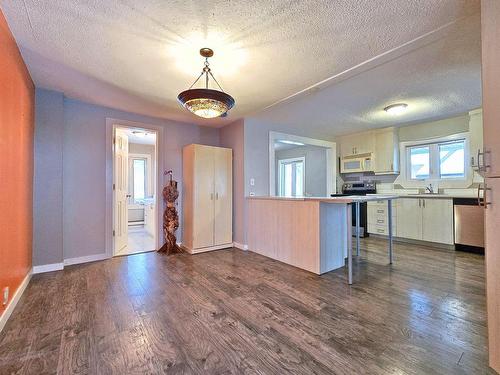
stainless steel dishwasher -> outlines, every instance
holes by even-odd
[[[478,200],[473,198],[454,198],[454,235],[455,249],[457,250],[484,253],[484,208],[480,206]]]

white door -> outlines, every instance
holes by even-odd
[[[116,129],[115,134],[114,173],[113,180],[114,194],[114,254],[118,253],[126,248],[128,243],[128,171],[128,137],[124,130]]]
[[[422,240],[439,243],[450,244],[450,245],[454,243],[453,210],[453,203],[451,199],[432,199],[422,199]]]
[[[227,244],[232,242],[232,150],[224,148],[214,148],[214,155],[215,189],[215,210],[214,217],[215,221],[214,226],[214,245],[218,245]]]
[[[194,176],[195,182],[193,220],[193,248],[202,248],[209,247],[214,245],[214,203],[215,199],[214,182],[214,147],[197,145],[195,149]]]
[[[401,198],[399,200],[397,216],[397,236],[403,238],[422,240],[422,200],[417,198]]]

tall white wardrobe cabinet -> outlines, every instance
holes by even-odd
[[[183,147],[183,224],[182,245],[185,250],[192,254],[224,248],[232,246],[232,149],[195,144]]]

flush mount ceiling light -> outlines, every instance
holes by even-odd
[[[278,143],[293,145],[304,146],[305,144],[300,142],[288,140],[277,140]]]
[[[408,105],[405,103],[397,103],[388,106],[384,108],[385,109],[383,110],[392,115],[398,115],[404,113],[407,109]]]
[[[229,94],[225,93],[211,72],[209,67],[208,58],[213,56],[214,52],[209,48],[202,48],[200,51],[200,55],[205,57],[205,63],[201,73],[188,90],[181,92],[178,96],[178,100],[182,106],[197,116],[204,118],[212,118],[226,116],[228,111],[234,106],[235,100]],[[205,76],[205,88],[192,88],[204,74]],[[220,90],[210,89],[209,86],[209,77],[211,77],[215,82]]]
[[[149,134],[148,133],[141,131],[132,131],[132,134],[138,137],[145,137]]]

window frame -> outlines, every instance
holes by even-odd
[[[433,182],[437,183],[441,186],[450,186],[448,187],[465,186],[470,182],[472,175],[470,161],[470,142],[468,133],[459,133],[448,136],[439,137],[416,141],[408,141],[400,142],[400,154],[404,159],[401,164],[403,167],[401,171],[401,182],[408,187],[421,187]],[[441,178],[439,145],[458,141],[464,141],[464,177]],[[430,157],[430,164],[429,177],[425,178],[411,179],[411,170],[410,149],[415,147],[429,146],[430,150],[429,159]]]
[[[284,159],[278,159],[278,196],[283,197],[288,197],[283,194],[284,190],[284,177],[283,173],[285,165],[298,162],[301,162],[303,166],[303,182],[302,180],[303,195],[305,195],[306,179],[306,160],[304,155],[300,157],[296,157]],[[298,195],[291,195],[291,197],[295,197]]]
[[[432,155],[433,153],[432,148],[433,150],[432,144],[421,144],[417,145],[410,145],[406,146],[406,168],[407,174],[410,180],[415,181],[420,181],[425,180],[431,178],[432,175],[433,177],[433,170],[432,168],[433,164]],[[412,178],[412,174],[411,172],[412,168],[411,161],[411,150],[414,149],[419,148],[423,148],[428,146],[429,150],[429,177],[425,178]]]

